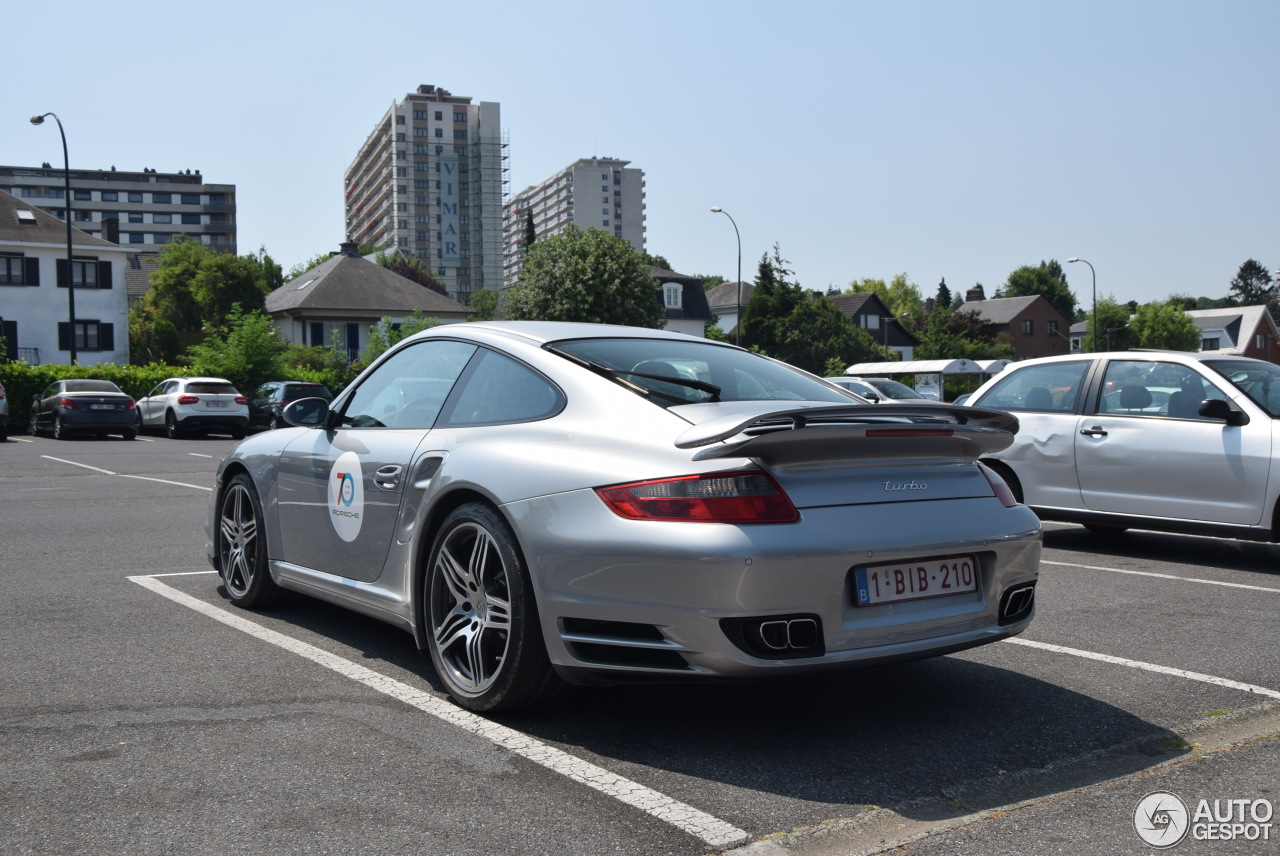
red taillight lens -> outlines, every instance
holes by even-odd
[[[708,474],[638,482],[596,489],[597,493],[617,515],[630,519],[688,522],[747,523],[793,522],[799,518],[797,510],[779,486],[765,472],[745,472]]]
[[[60,398],[59,403],[60,406],[67,409],[74,410],[78,409],[74,400],[67,398]]]
[[[245,396],[241,395],[237,395],[234,400],[236,404],[241,405],[248,405],[248,400]]]
[[[178,405],[190,405],[198,403],[200,399],[196,396],[192,395],[181,395],[177,400]]]
[[[1013,507],[1019,503],[1007,482],[997,473],[992,469],[979,462],[978,466],[991,485],[995,495],[1005,507]]]
[[[125,406],[125,411],[135,409],[136,403],[131,397],[127,402]]]

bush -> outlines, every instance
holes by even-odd
[[[94,366],[76,366],[49,364],[33,366],[21,361],[0,363],[0,381],[4,386],[10,406],[10,431],[19,430],[28,423],[31,400],[54,381],[72,378],[98,379],[112,381],[123,391],[136,399],[144,396],[159,383],[169,377],[193,374],[190,369],[156,364],[141,366],[104,363]]]

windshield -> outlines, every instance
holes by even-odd
[[[1233,385],[1247,395],[1273,418],[1280,417],[1280,366],[1255,360],[1214,360],[1204,362],[1207,366],[1225,378]]]
[[[820,381],[785,365],[745,351],[708,342],[652,339],[603,338],[556,342],[547,347],[554,352],[566,354],[605,370],[632,388],[639,387],[654,395],[654,402],[664,406],[692,403],[765,400],[818,401],[846,404],[851,403],[848,396]]]
[[[913,400],[917,399],[924,400],[925,397],[906,385],[894,380],[877,378],[863,378],[862,381],[877,390],[882,396],[897,400]]]

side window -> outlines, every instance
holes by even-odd
[[[1107,365],[1097,412],[1118,415],[1169,416],[1171,406],[1177,411],[1184,396],[1173,399],[1174,393],[1181,392],[1181,384],[1188,371],[1172,363],[1162,363],[1149,360],[1111,360]],[[1201,398],[1195,400],[1195,410],[1203,396],[1203,382],[1200,386]],[[1189,384],[1189,396],[1193,387]]]
[[[555,414],[563,407],[563,396],[549,380],[520,363],[491,351],[482,350],[462,380],[441,419],[441,425],[456,426],[497,424],[539,420]]]
[[[1019,369],[1012,367],[980,400],[973,403],[979,406],[1014,411],[1025,411],[1071,413],[1075,411],[1076,404],[1090,361],[1078,361],[1053,363]]]
[[[399,351],[377,367],[374,372],[364,379],[344,408],[340,425],[357,428],[431,428],[455,382],[477,349],[475,345],[443,340],[420,342]]]
[[[45,389],[40,398],[48,398],[60,393],[59,384],[55,382]]]

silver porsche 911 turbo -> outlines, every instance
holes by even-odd
[[[549,701],[571,685],[780,675],[934,656],[1020,634],[1032,620],[1042,535],[1038,520],[978,458],[1009,446],[1018,421],[1006,412],[931,403],[873,405],[809,374],[734,346],[664,331],[590,324],[496,322],[443,325],[415,335],[391,349],[332,402],[304,398],[282,414],[292,427],[253,436],[234,447],[220,463],[207,526],[207,551],[232,603],[249,609],[269,606],[281,588],[301,592],[395,624],[412,634],[454,699],[468,709],[493,710]]]

